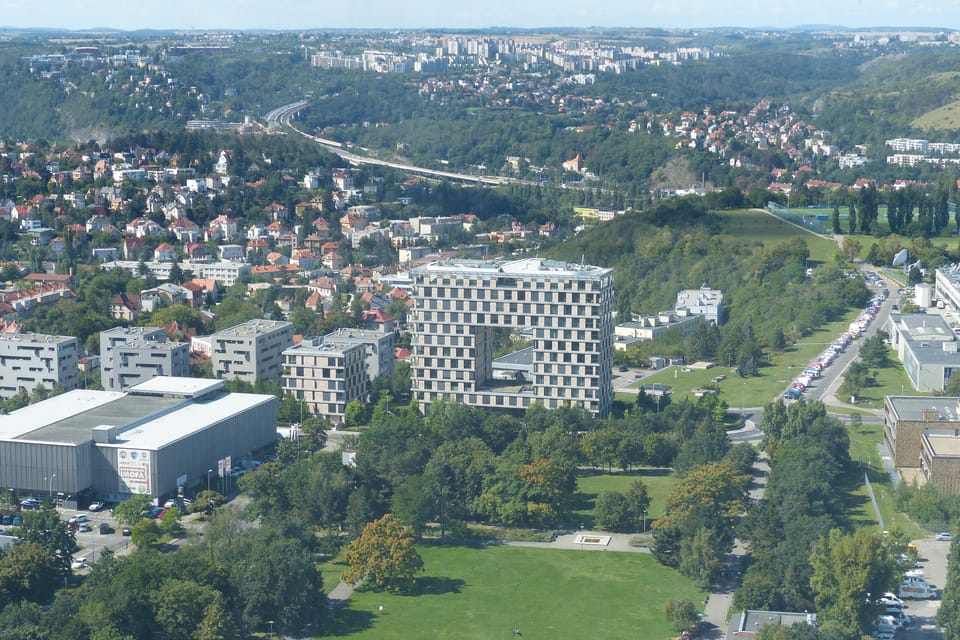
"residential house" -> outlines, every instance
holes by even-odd
[[[134,294],[120,293],[112,298],[109,305],[109,313],[111,318],[126,321],[132,323],[137,322],[141,308],[139,295]]]
[[[143,311],[152,312],[160,308],[178,305],[192,306],[193,296],[193,292],[179,285],[171,283],[164,283],[156,287],[149,289],[141,290],[140,295],[141,307]]]
[[[154,252],[154,260],[158,262],[175,262],[177,257],[176,247],[170,243],[164,242],[157,246]]]

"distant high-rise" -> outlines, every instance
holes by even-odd
[[[413,314],[414,343],[412,369],[413,393],[424,411],[433,401],[444,398],[470,405],[521,411],[536,402],[548,407],[579,406],[600,417],[608,415],[612,404],[613,300],[613,269],[536,259],[519,260],[477,260],[457,259],[433,263],[411,270],[417,304]],[[495,380],[492,367],[496,330],[528,329],[534,341],[532,372],[529,382]]]

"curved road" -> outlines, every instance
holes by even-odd
[[[348,162],[357,165],[365,164],[389,167],[406,173],[434,178],[439,178],[491,186],[499,186],[509,184],[540,185],[538,182],[507,177],[480,176],[449,171],[431,169],[414,165],[375,158],[346,150],[342,143],[312,135],[293,126],[292,121],[300,111],[309,105],[309,100],[303,100],[278,107],[264,115],[268,127],[286,126],[297,133],[319,144]]]

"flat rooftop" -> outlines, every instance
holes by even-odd
[[[894,412],[894,416],[898,420],[918,421],[923,419],[923,412],[927,410],[936,410],[939,416],[936,420],[951,421],[960,420],[960,397],[890,396],[887,399]]]
[[[744,610],[741,615],[741,620],[738,629],[739,632],[755,633],[764,626],[771,625],[790,626],[797,623],[816,624],[816,614],[791,612],[749,610]]]
[[[256,319],[216,332],[212,337],[214,338],[222,336],[240,336],[263,335],[288,326],[292,327],[291,322],[260,319]]]
[[[206,428],[210,425],[262,404],[274,401],[276,396],[264,394],[229,393],[224,390],[224,382],[220,380],[159,376],[122,392],[110,391],[75,390],[0,416],[0,440],[76,445],[92,440],[94,430],[100,427],[113,427],[115,436],[109,444],[100,443],[96,446],[121,446],[155,450]]]
[[[890,322],[895,323],[901,332],[909,339],[913,341],[952,341],[956,339],[954,333],[941,315],[933,314],[891,314]]]
[[[924,438],[929,444],[931,450],[936,457],[960,457],[960,434],[956,431],[952,430],[948,431],[930,430],[924,432]]]
[[[490,275],[512,275],[518,277],[552,277],[570,279],[598,279],[612,274],[614,269],[590,265],[586,265],[534,258],[515,260],[496,259],[488,260],[454,258],[446,260],[433,262],[412,270],[412,272],[477,274]]]

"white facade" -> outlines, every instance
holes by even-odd
[[[5,399],[14,396],[22,389],[28,393],[41,386],[49,390],[56,385],[66,390],[75,389],[78,385],[79,371],[78,367],[79,345],[76,337],[26,333],[24,334],[0,334],[0,397]]]
[[[279,380],[281,375],[282,352],[293,344],[293,325],[289,322],[257,319],[247,322],[216,333],[211,336],[213,371],[216,378],[229,379],[239,379],[252,383],[258,378]]]
[[[722,324],[722,292],[703,285],[700,289],[683,290],[678,293],[675,310],[678,315],[701,315],[711,322],[718,325]]]

